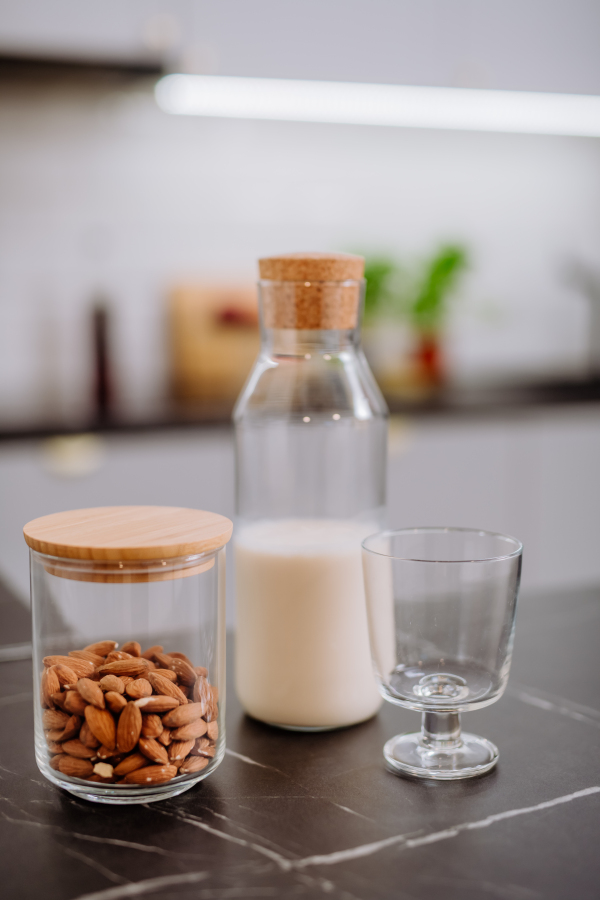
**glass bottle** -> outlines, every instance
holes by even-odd
[[[259,356],[235,408],[237,527],[235,542],[237,611],[236,682],[239,699],[249,715],[274,725],[301,730],[325,730],[360,722],[374,715],[381,704],[371,667],[361,562],[360,540],[377,530],[384,518],[386,489],[387,408],[360,347],[360,318],[364,293],[364,259],[353,255],[314,253],[260,259],[259,293],[262,344]]]

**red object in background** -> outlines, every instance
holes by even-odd
[[[444,381],[444,374],[443,358],[440,338],[435,335],[423,334],[419,336],[419,340],[415,356],[424,381],[429,384],[440,386]]]
[[[254,310],[232,303],[219,310],[216,315],[216,320],[219,324],[250,328],[255,328],[258,324],[258,312]]]

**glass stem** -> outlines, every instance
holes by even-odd
[[[462,744],[460,714],[456,712],[447,712],[427,711],[422,714],[422,742],[427,748],[442,751],[449,751],[459,748]]]

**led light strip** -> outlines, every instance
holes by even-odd
[[[173,114],[215,117],[478,131],[600,137],[600,96],[372,84],[173,74],[159,80],[155,89],[156,102],[163,111]]]

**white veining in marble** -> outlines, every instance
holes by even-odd
[[[290,777],[280,770],[272,766],[263,764],[228,748],[224,752],[246,763],[274,771],[288,778]],[[374,820],[368,817],[354,811],[347,807],[338,804],[325,798],[314,797],[307,795],[302,797],[293,799],[303,799],[322,800],[329,803],[346,812],[364,819],[370,822],[374,822]],[[272,799],[283,799],[278,797]]]
[[[275,767],[258,762],[229,748],[226,748],[225,753],[248,764],[263,768],[275,772],[286,777],[285,773]]]
[[[124,900],[124,898],[137,897],[145,894],[154,893],[164,888],[180,885],[200,883],[208,877],[209,873],[202,871],[176,874],[148,879],[143,881],[121,885],[103,890],[78,896],[75,900]]]
[[[512,696],[527,704],[544,710],[558,713],[574,720],[600,728],[600,712],[590,707],[584,706],[524,685],[514,685],[509,685],[508,693]]]
[[[377,824],[374,819],[370,818],[347,807],[334,802],[335,801],[329,801],[336,807],[341,810],[345,812],[353,815],[375,824]]]
[[[64,846],[61,848],[66,855],[83,863],[93,869],[111,882],[121,885],[131,884],[131,881],[113,872],[95,860],[80,852]]]
[[[161,814],[170,816],[195,827],[205,831],[227,841],[252,850],[266,857],[277,864],[282,871],[290,871],[292,867],[291,861],[278,853],[253,842],[236,837],[214,828],[206,823],[189,814],[185,814],[180,812],[172,812],[154,807],[154,811]]]
[[[394,845],[401,845],[403,849],[411,849],[455,837],[464,831],[485,828],[499,821],[543,810],[600,792],[600,786],[594,786],[566,795],[528,807],[510,810],[488,816],[484,819],[468,823],[462,823],[445,830],[411,838],[405,835],[397,835],[383,840],[328,854],[309,857],[296,861],[292,864],[294,868],[302,868],[315,865],[333,865],[338,863],[371,855],[381,850]]]
[[[257,839],[265,846],[269,847],[285,859],[286,849],[264,837],[264,836],[251,830],[235,820],[206,806],[199,807],[214,817],[229,823],[229,825],[241,832],[248,837],[255,840]],[[202,821],[200,818],[192,814],[186,813],[189,817]]]
[[[71,839],[123,848],[180,860],[189,859],[197,859],[201,854],[182,853],[147,844],[143,844],[114,838],[100,837],[66,830],[57,826],[35,820],[27,811],[17,806],[10,798],[0,797],[0,801],[4,801],[13,806],[24,815],[32,817],[28,819],[18,819],[8,815],[2,810],[0,814],[4,820],[14,824],[49,830],[56,836],[63,836]]]

